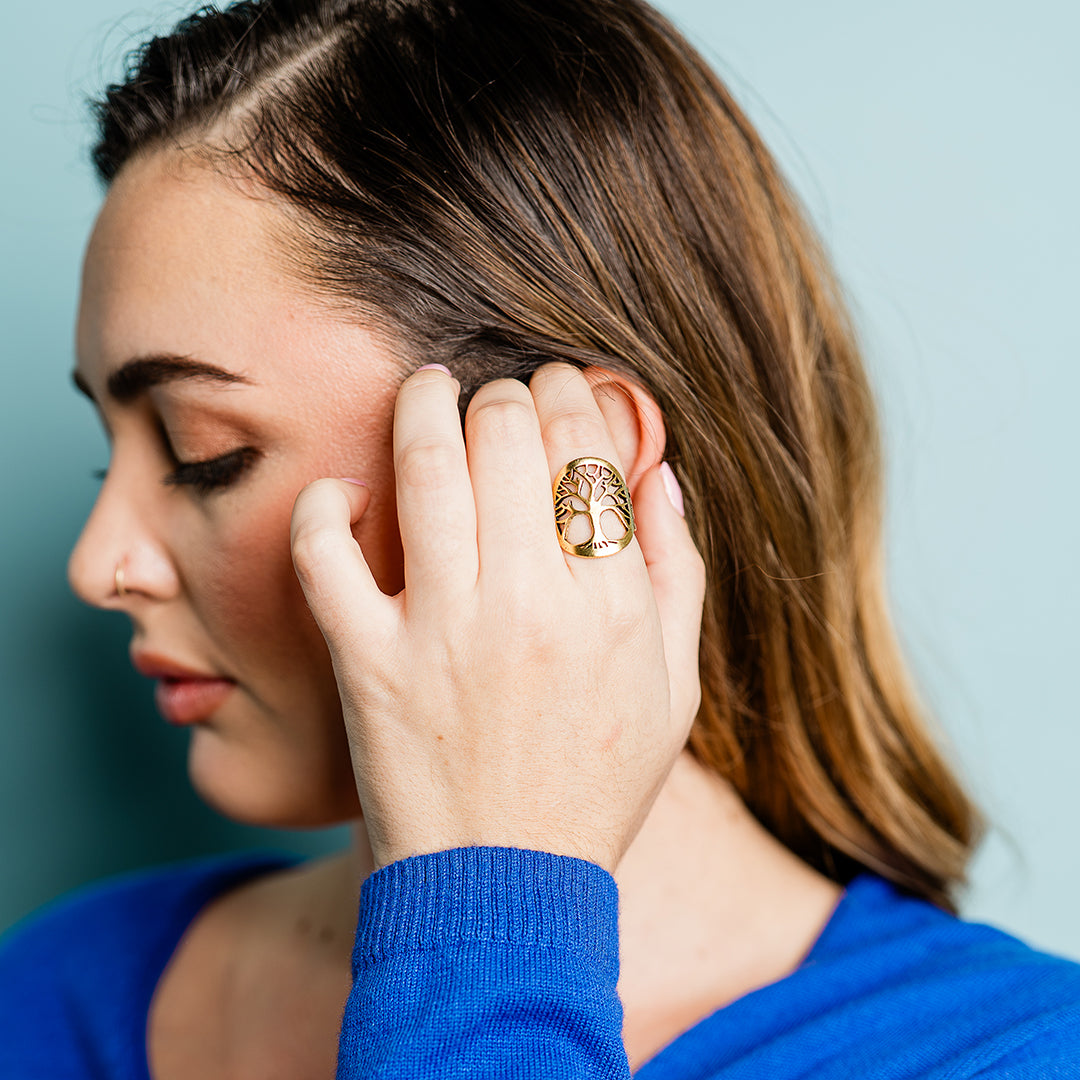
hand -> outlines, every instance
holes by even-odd
[[[395,411],[394,448],[398,518],[405,558],[405,588],[393,598],[379,591],[350,528],[367,505],[367,489],[327,478],[308,485],[297,498],[291,524],[295,570],[331,652],[345,717],[357,787],[377,868],[407,856],[467,845],[514,846],[577,856],[613,871],[641,824],[689,733],[700,699],[698,647],[706,571],[685,523],[665,494],[657,464],[641,475],[634,494],[637,535],[625,549],[605,558],[565,555],[555,534],[552,483],[564,464],[580,456],[601,456],[622,469],[611,433],[585,376],[570,364],[548,363],[535,372],[528,387],[513,379],[499,379],[478,389],[467,410],[464,441],[457,409],[458,382],[435,368],[415,372],[401,385]]]

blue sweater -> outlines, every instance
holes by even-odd
[[[581,860],[516,849],[466,848],[403,860],[376,873],[364,883],[353,959],[354,983],[343,1018],[338,1074],[340,1080],[476,1078],[624,1078],[630,1075],[620,1036],[622,1013],[618,998],[617,889],[609,874]],[[853,881],[818,941],[796,972],[721,1009],[677,1038],[635,1074],[641,1080],[813,1080],[928,1078],[1080,1078],[1080,965],[1039,952],[992,928],[959,921],[867,874]],[[284,860],[250,856],[213,859],[150,871],[91,887],[49,906],[0,942],[0,1077],[4,1080],[148,1080],[145,1034],[150,997],[185,928],[211,899],[248,878],[286,864]]]

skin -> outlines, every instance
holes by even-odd
[[[76,593],[90,604],[124,611],[133,621],[132,649],[165,654],[198,670],[236,678],[238,687],[216,717],[192,730],[189,772],[201,795],[231,817],[264,823],[319,824],[356,817],[358,806],[343,727],[326,719],[341,711],[325,644],[292,570],[288,526],[297,492],[319,475],[361,475],[375,494],[356,532],[384,589],[395,593],[404,583],[393,496],[390,450],[394,396],[400,377],[376,337],[302,297],[272,268],[267,209],[255,201],[206,183],[206,172],[156,158],[117,177],[88,244],[77,328],[78,372],[95,399],[113,445],[109,470],[96,505],[69,560],[69,579]],[[248,376],[253,386],[183,380],[156,387],[140,401],[120,407],[107,398],[105,376],[132,357],[161,353],[189,355]],[[160,482],[176,462],[208,459],[250,444],[263,455],[235,484],[205,496]],[[127,597],[116,596],[114,570],[123,558]],[[155,429],[160,419],[169,442]]]
[[[88,245],[77,331],[78,372],[111,435],[112,459],[99,499],[70,560],[69,580],[84,601],[130,616],[134,646],[237,681],[223,707],[191,729],[190,774],[202,797],[237,819],[288,827],[354,820],[354,848],[340,857],[260,879],[211,903],[193,924],[156,990],[147,1037],[154,1076],[326,1076],[332,1073],[359,883],[373,869],[404,855],[468,843],[511,843],[590,858],[613,871],[619,884],[624,1040],[634,1068],[704,1015],[795,968],[834,909],[839,892],[763,832],[726,785],[679,751],[697,704],[696,642],[704,572],[659,479],[664,421],[641,388],[597,369],[584,377],[553,364],[528,386],[502,379],[480,390],[470,406],[464,446],[435,486],[415,479],[418,446],[461,439],[454,381],[434,370],[412,375],[403,347],[327,307],[284,274],[275,238],[286,223],[272,204],[181,158],[159,154],[129,163],[114,182]],[[584,450],[619,462],[631,488],[640,532],[631,546],[609,560],[567,560],[550,536],[550,481],[559,465]],[[152,353],[196,357],[246,378],[245,384],[174,379],[124,404],[109,399],[107,377],[132,358]],[[161,482],[178,461],[205,460],[250,445],[259,457],[231,486],[206,493]],[[511,574],[479,569],[486,537],[512,561],[517,553],[499,534],[511,475],[532,475],[512,519],[514,537],[544,536]],[[558,698],[550,672],[596,656],[593,697]],[[508,653],[505,612],[543,644],[541,665]],[[613,615],[636,649],[623,671],[608,626]],[[126,595],[116,595],[114,569],[123,559]],[[572,706],[595,723],[565,724]],[[515,678],[497,681],[504,658]],[[364,479],[366,488],[326,478]]]

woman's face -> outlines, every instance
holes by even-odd
[[[247,197],[207,169],[160,154],[130,162],[113,183],[87,249],[77,330],[77,377],[95,402],[111,440],[111,462],[98,499],[69,562],[69,576],[76,593],[90,604],[127,613],[133,623],[132,652],[145,669],[172,664],[236,684],[206,696],[210,710],[172,690],[173,718],[191,727],[189,766],[194,785],[208,802],[237,819],[273,825],[315,825],[355,817],[359,812],[332,669],[322,636],[310,615],[290,563],[289,524],[294,498],[305,483],[322,476],[349,476],[366,480],[373,494],[355,533],[381,589],[392,594],[403,586],[391,458],[393,404],[402,372],[399,357],[376,334],[334,312],[287,279],[272,235],[285,221],[270,203]],[[117,592],[117,566],[122,563],[124,595]]]

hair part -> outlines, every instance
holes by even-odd
[[[314,291],[391,329],[415,355],[448,365],[462,383],[462,409],[475,389],[493,377],[523,377],[550,358],[609,368],[642,384],[660,404],[668,430],[667,455],[685,492],[688,523],[709,572],[700,653],[702,703],[688,746],[699,760],[729,780],[759,821],[805,861],[841,883],[865,867],[949,910],[979,832],[979,817],[931,738],[891,628],[883,574],[881,451],[873,401],[847,316],[821,249],[765,147],[722,83],[666,20],[638,0],[246,0],[223,10],[203,9],[131,56],[124,79],[93,105],[100,131],[92,159],[106,184],[136,155],[174,147],[253,180],[287,210],[292,229],[281,241],[292,271]]]

